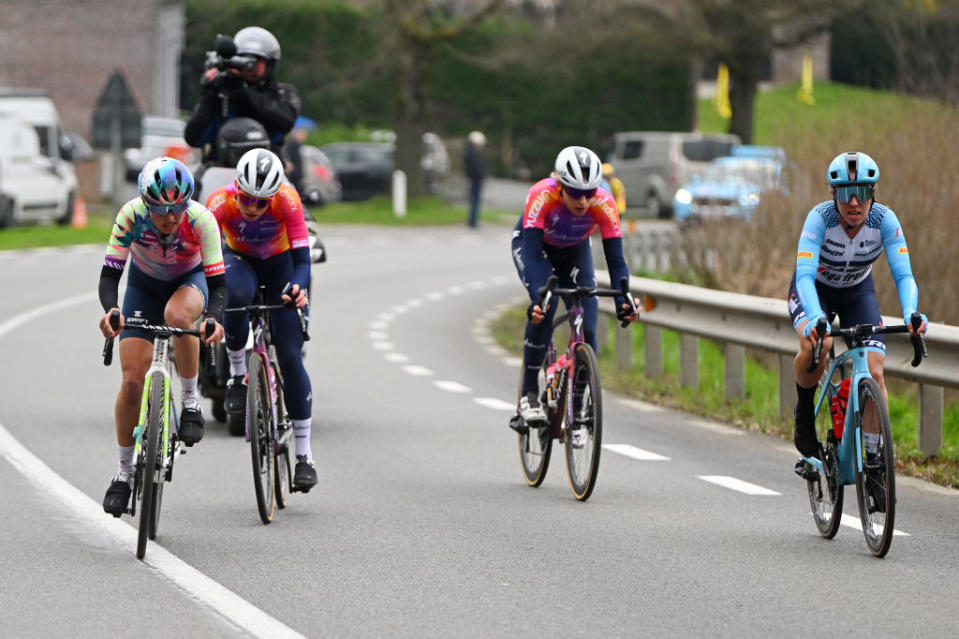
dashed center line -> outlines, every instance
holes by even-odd
[[[749,495],[766,496],[779,496],[781,493],[729,476],[723,475],[696,475],[701,480]]]
[[[667,461],[671,458],[627,444],[603,444],[603,448],[615,453],[629,457],[641,461]]]

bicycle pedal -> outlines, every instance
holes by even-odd
[[[816,481],[819,477],[819,472],[810,464],[802,459],[801,459],[795,464],[794,472],[803,479],[807,481]]]

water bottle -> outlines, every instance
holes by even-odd
[[[845,378],[841,382],[836,396],[831,399],[831,411],[834,433],[837,440],[842,440],[845,417],[845,411],[847,407],[851,380],[850,378]]]

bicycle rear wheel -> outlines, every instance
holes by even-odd
[[[581,501],[588,499],[595,486],[600,460],[602,436],[602,400],[598,365],[595,354],[589,344],[581,343],[576,345],[574,352],[574,364],[571,382],[571,397],[566,398],[565,424],[566,428],[565,446],[567,468],[571,490],[576,498]]]
[[[273,405],[265,359],[261,354],[255,353],[250,358],[249,379],[247,393],[247,418],[249,425],[252,467],[257,505],[261,520],[265,525],[271,522],[275,508],[274,470]]]
[[[807,487],[811,509],[818,530],[825,539],[832,539],[837,534],[841,521],[844,493],[844,486],[838,481],[838,463],[837,444],[833,435],[833,427],[830,410],[832,398],[835,394],[835,386],[827,382],[823,391],[826,396],[816,417],[816,432],[825,452],[823,464],[826,473],[819,473],[816,480],[807,480]]]
[[[156,495],[156,484],[160,458],[159,443],[163,421],[165,376],[159,372],[154,372],[150,378],[146,430],[141,436],[141,456],[139,461],[142,481],[139,487],[139,494],[141,498],[136,555],[141,560],[145,554],[147,541],[150,536],[151,522],[155,525],[156,517],[154,510],[157,504]]]
[[[890,422],[884,398],[878,384],[871,378],[861,380],[859,388],[859,412],[857,416],[859,439],[857,443],[863,466],[857,469],[856,478],[857,495],[861,521],[867,545],[875,556],[882,557],[888,553],[893,538],[895,513],[895,462]]]

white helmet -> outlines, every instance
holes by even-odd
[[[258,198],[268,198],[274,195],[279,189],[284,180],[284,173],[282,161],[277,155],[268,150],[258,148],[247,151],[241,158],[236,167],[236,180],[239,187],[247,195]]]
[[[602,171],[601,162],[598,156],[588,148],[580,146],[569,146],[560,151],[556,159],[554,168],[557,180],[564,186],[581,190],[587,190],[597,188],[602,180]]]

